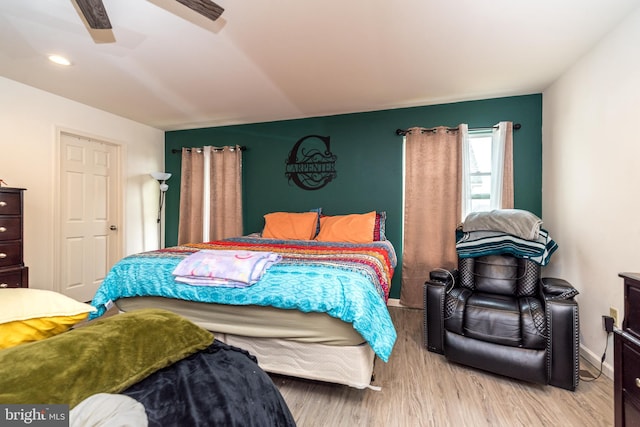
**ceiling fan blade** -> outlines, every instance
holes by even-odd
[[[87,22],[92,29],[111,29],[112,27],[102,0],[75,0],[77,4],[84,16]]]
[[[198,13],[214,21],[218,19],[225,9],[210,0],[175,0]]]

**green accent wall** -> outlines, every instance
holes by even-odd
[[[528,210],[541,217],[542,205],[542,94],[521,96],[340,115],[281,121],[167,132],[165,137],[166,171],[173,174],[166,197],[166,246],[177,245],[181,155],[171,151],[185,147],[239,145],[247,147],[243,157],[243,178],[244,234],[260,231],[264,225],[263,214],[279,211],[303,212],[320,206],[327,215],[368,212],[374,210],[387,212],[386,235],[395,246],[399,262],[392,284],[391,298],[399,298],[402,254],[402,137],[395,134],[397,128],[449,126],[453,127],[466,122],[470,128],[492,126],[500,121],[510,121],[521,124],[522,128],[514,132],[514,169],[515,207]],[[298,140],[307,135],[329,136],[331,140],[331,152],[337,156],[336,166],[337,178],[321,189],[308,191],[299,188],[285,177],[285,163],[291,149]]]

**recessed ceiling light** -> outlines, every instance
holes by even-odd
[[[62,56],[58,55],[50,55],[49,54],[48,59],[53,62],[60,65],[67,66],[71,65],[71,62],[66,58]]]

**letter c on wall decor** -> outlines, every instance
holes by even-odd
[[[322,188],[338,176],[334,166],[338,157],[330,151],[330,136],[309,135],[301,138],[295,143],[286,160],[286,167],[285,176],[289,182],[293,181],[297,186],[305,190],[316,190]]]

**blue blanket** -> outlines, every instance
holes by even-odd
[[[305,312],[325,312],[331,316],[353,324],[354,329],[367,341],[375,353],[384,361],[388,361],[397,336],[384,300],[368,276],[346,266],[342,269],[339,265],[325,266],[316,264],[308,265],[280,263],[272,266],[255,285],[245,288],[226,288],[193,286],[175,281],[172,273],[180,261],[191,253],[188,249],[170,251],[156,251],[133,255],[120,260],[110,271],[91,302],[99,310],[91,319],[105,314],[107,304],[121,298],[139,296],[159,296],[187,300],[222,304],[271,306],[284,309],[295,309]]]

